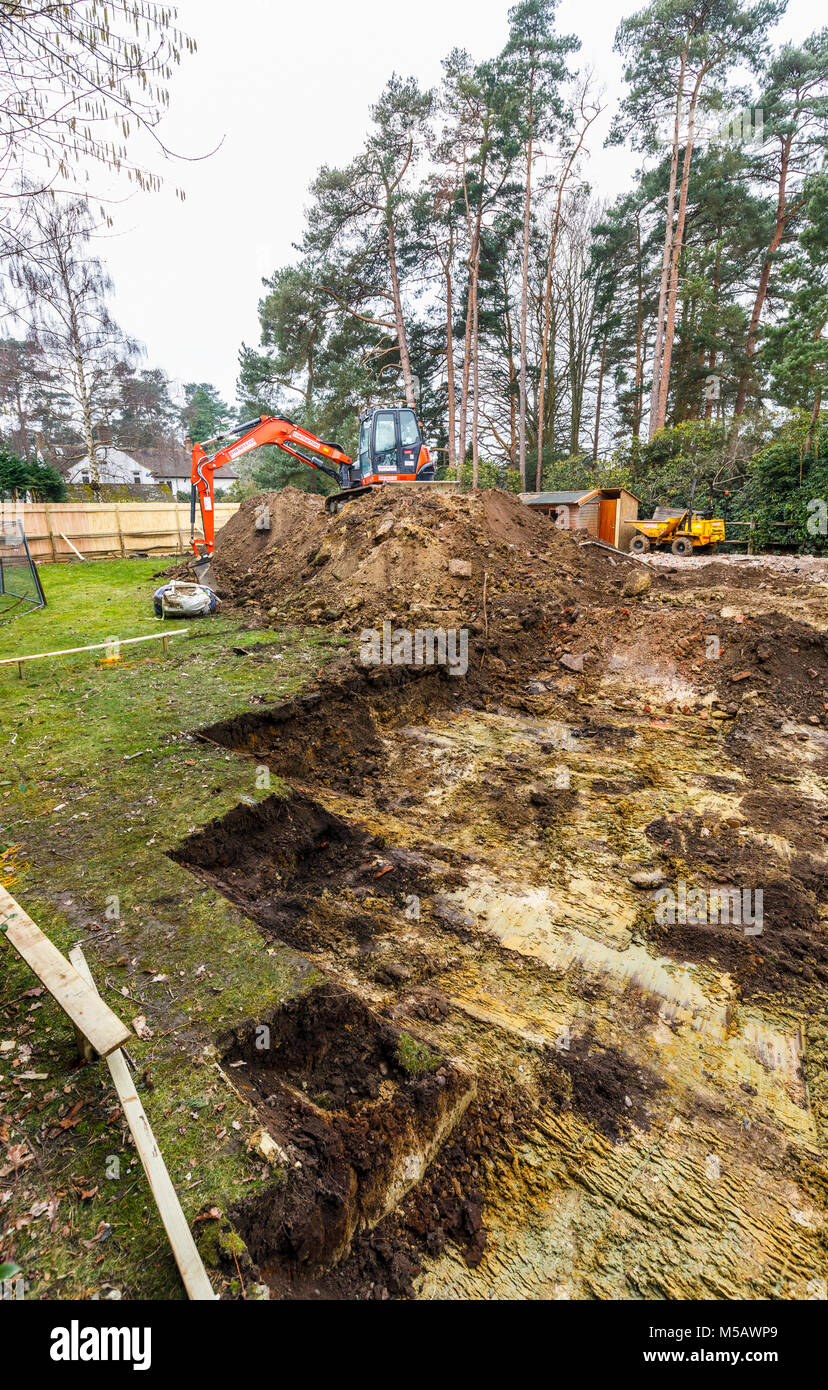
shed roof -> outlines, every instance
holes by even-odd
[[[599,493],[600,489],[593,488],[574,491],[565,491],[530,493],[523,493],[519,495],[521,501],[529,505],[562,505],[567,504],[572,505],[579,504],[585,500]]]
[[[627,488],[621,486],[617,487],[604,486],[580,490],[531,493],[519,493],[519,500],[528,505],[552,506],[559,505],[579,505],[587,500],[597,496],[618,497],[623,492],[640,502],[640,499]]]

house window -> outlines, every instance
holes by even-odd
[[[133,475],[133,480],[135,484],[140,484],[141,480],[141,476],[139,472],[135,472]]]
[[[81,480],[83,484],[89,484],[91,480],[90,478],[90,474],[88,470],[82,470],[81,476]]]

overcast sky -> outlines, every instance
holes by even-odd
[[[415,75],[424,87],[439,83],[442,58],[456,45],[480,59],[497,54],[506,37],[507,0],[419,0],[407,6],[385,0],[307,0],[297,5],[254,0],[177,0],[181,26],[198,40],[198,54],[186,58],[170,83],[171,105],[162,129],[166,143],[182,155],[200,155],[220,144],[218,151],[204,161],[166,166],[169,187],[159,195],[136,195],[112,208],[116,230],[98,246],[115,280],[115,313],[125,329],[146,344],[148,364],[163,366],[175,380],[210,380],[234,403],[238,347],[258,342],[257,306],[263,277],[293,258],[292,244],[301,234],[308,186],[320,163],[345,163],[356,153],[367,129],[369,109],[392,71]],[[618,19],[641,8],[642,0],[560,0],[558,29],[577,34],[582,42],[580,65],[590,64],[605,87],[609,107],[591,143],[589,177],[598,196],[611,198],[624,189],[638,161],[630,152],[603,149],[608,120],[623,88],[619,61],[611,48]],[[824,9],[814,0],[790,0],[778,37],[801,39],[824,22]],[[176,185],[187,193],[183,204],[173,196]]]

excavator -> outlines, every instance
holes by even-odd
[[[323,440],[285,417],[261,416],[237,426],[216,437],[192,445],[191,500],[191,545],[196,557],[193,567],[200,582],[206,582],[214,548],[214,472],[262,445],[274,445],[336,481],[340,490],[326,498],[325,507],[329,514],[336,514],[348,501],[366,496],[374,487],[390,482],[403,483],[433,481],[436,468],[423,441],[420,423],[411,407],[372,406],[360,414],[358,456],[355,460],[338,444]],[[195,537],[197,501],[200,507],[203,537]],[[207,449],[233,437],[213,454],[208,456]]]

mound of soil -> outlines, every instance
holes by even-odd
[[[217,535],[212,574],[218,590],[235,602],[252,599],[272,612],[312,621],[347,619],[376,627],[396,615],[421,615],[448,624],[451,613],[460,618],[481,607],[484,581],[490,601],[505,587],[547,588],[552,574],[559,580],[574,576],[583,563],[572,534],[558,532],[548,518],[532,511],[507,492],[489,490],[455,495],[379,489],[347,505],[335,518],[325,513],[323,499],[289,488],[247,500]],[[270,510],[270,531],[256,531],[254,521],[264,502]]]
[[[615,1144],[628,1136],[633,1126],[645,1131],[649,1129],[648,1103],[656,1092],[664,1089],[664,1082],[648,1069],[636,1065],[618,1048],[596,1046],[591,1034],[571,1041],[569,1048],[556,1053],[554,1063],[570,1080],[571,1098],[564,1092],[556,1096],[554,1084],[550,1087],[550,1097],[560,1109],[571,1108],[588,1119]]]

